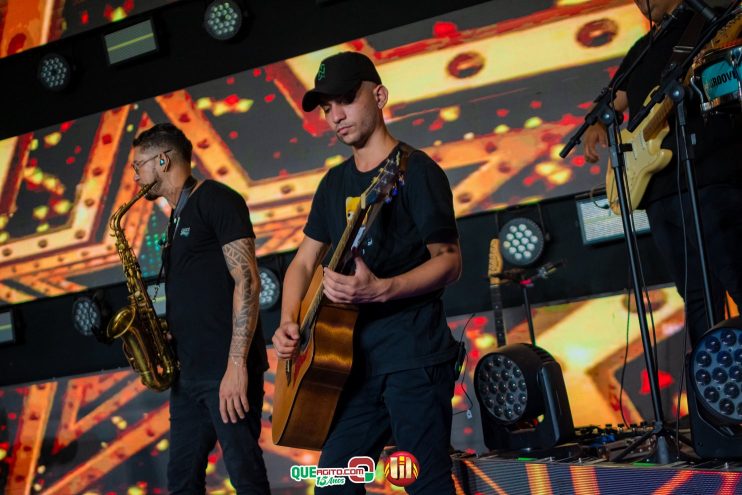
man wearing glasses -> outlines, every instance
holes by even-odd
[[[197,181],[191,174],[192,144],[176,126],[167,123],[157,125],[139,135],[133,142],[135,180],[141,186],[155,183],[146,196],[149,201],[163,196],[172,208],[163,257],[167,296],[167,319],[180,365],[180,373],[171,390],[170,403],[171,428],[168,470],[168,488],[170,493],[205,493],[205,472],[208,454],[219,440],[230,481],[238,494],[270,494],[262,451],[258,445],[263,397],[263,373],[268,368],[264,338],[258,327],[258,299],[260,287],[255,254],[255,237],[244,198],[228,187],[213,180]]]

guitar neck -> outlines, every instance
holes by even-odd
[[[491,279],[490,288],[490,293],[493,312],[495,333],[498,348],[506,345],[506,332],[503,315],[503,309],[500,286],[499,283],[492,283]]]
[[[376,217],[376,212],[383,204],[374,203],[365,209],[360,203],[353,211],[349,221],[327,266],[331,270],[341,273],[346,274],[352,270],[353,246],[358,245],[364,238]],[[320,282],[317,289],[312,296],[312,301],[304,316],[300,326],[300,332],[313,321],[322,301],[324,290],[323,282]]]

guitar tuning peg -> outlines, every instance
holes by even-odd
[[[391,194],[392,198],[393,197],[397,196],[398,192],[398,188],[396,186],[392,189]]]
[[[393,198],[389,196],[387,197],[386,197],[384,201],[386,203],[384,204],[388,204],[391,203],[392,199]]]

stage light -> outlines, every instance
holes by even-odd
[[[697,454],[704,458],[742,459],[742,319],[736,317],[721,322],[706,332],[686,358],[686,364],[688,376],[688,401],[692,441],[693,447]]]
[[[233,0],[215,0],[207,6],[204,16],[204,26],[209,35],[214,38],[222,41],[231,39],[237,35],[242,25],[243,14],[243,10],[238,3]]]
[[[512,219],[503,226],[498,235],[500,242],[500,247],[504,260],[513,265],[521,267],[530,265],[536,262],[544,251],[544,235],[542,230],[532,219],[522,217]]]
[[[690,363],[693,377],[692,384],[695,388],[697,399],[709,414],[722,423],[742,423],[742,395],[739,390],[742,385],[742,328],[717,327],[706,333],[691,353]]]
[[[44,88],[51,91],[60,91],[69,86],[72,74],[72,69],[71,65],[66,58],[61,55],[55,53],[51,53],[44,56],[39,62],[37,76],[39,81]]]
[[[280,282],[277,275],[270,269],[263,267],[259,267],[259,273],[261,285],[261,288],[259,296],[259,306],[261,310],[268,310],[273,308],[278,302],[280,298],[280,293],[281,289]]]
[[[485,445],[492,450],[547,449],[571,438],[575,432],[565,385],[560,366],[547,351],[529,344],[519,343],[505,346],[483,357],[477,365],[474,376],[475,393],[480,405]]]
[[[104,329],[110,316],[110,309],[107,304],[103,301],[102,293],[99,291],[91,296],[87,295],[80,296],[75,299],[73,303],[72,310],[73,325],[78,332],[85,336],[92,336],[102,342],[110,342],[110,339],[106,338]]]

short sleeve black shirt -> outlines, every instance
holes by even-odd
[[[704,122],[700,112],[700,102],[695,98],[690,100],[686,106],[688,110],[688,129],[696,135],[697,144],[695,148],[696,160],[695,174],[698,187],[714,184],[742,184],[742,141],[740,137],[742,130],[742,123],[738,117],[723,115],[714,115]],[[685,12],[669,27],[665,34],[653,41],[650,33],[638,40],[630,50],[622,62],[618,72],[623,73],[628,69],[651,41],[651,46],[636,68],[618,88],[627,92],[630,116],[635,115],[642,107],[647,97],[655,87],[660,84],[662,72],[669,62],[674,48],[680,41],[693,16],[692,12]],[[673,151],[673,159],[667,167],[653,175],[642,202],[643,207],[655,200],[678,193],[677,174],[677,140],[675,130],[675,112],[668,117],[670,132],[663,141],[662,148]],[[685,180],[683,172],[681,183],[684,189]]]
[[[430,259],[427,243],[456,242],[458,235],[453,208],[452,193],[445,173],[426,153],[416,150],[409,157],[404,185],[390,203],[383,206],[360,249],[361,256],[374,274],[382,278],[403,274]],[[375,375],[436,364],[452,359],[456,353],[456,346],[446,322],[441,296],[443,289],[426,294],[394,301],[360,305],[359,317],[355,329],[355,364],[364,367],[367,374]],[[359,172],[352,157],[340,165],[330,170],[322,180],[316,192],[304,232],[309,237],[320,242],[337,246],[346,226],[346,198],[360,196],[369,186],[383,164],[368,172]]]
[[[237,192],[218,182],[207,180],[191,194],[172,233],[166,269],[167,317],[169,328],[174,337],[177,355],[181,365],[180,375],[186,379],[221,379],[226,369],[232,335],[232,314],[234,282],[225,262],[222,246],[240,238],[255,238],[246,203]],[[268,368],[264,337],[258,324],[248,355],[248,368],[261,373]]]

